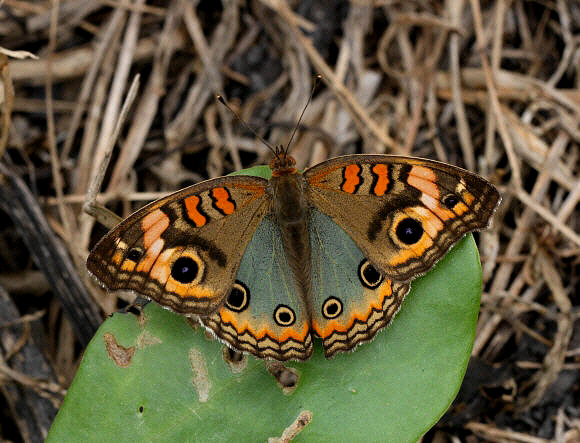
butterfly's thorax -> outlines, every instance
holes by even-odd
[[[274,174],[270,181],[270,191],[272,198],[272,211],[277,221],[281,234],[284,248],[288,262],[292,270],[297,285],[297,289],[307,300],[311,290],[311,283],[310,244],[308,224],[309,208],[305,193],[306,183],[302,175],[295,171],[278,175]]]

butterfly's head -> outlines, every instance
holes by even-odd
[[[297,172],[296,166],[296,162],[294,158],[286,153],[282,148],[278,149],[278,147],[275,152],[275,156],[270,163],[270,167],[272,171],[272,176],[276,176],[296,174]]]

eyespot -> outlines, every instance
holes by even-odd
[[[452,209],[459,203],[459,199],[456,195],[452,194],[449,194],[444,197],[442,201],[445,206],[450,209]]]
[[[381,284],[383,280],[383,276],[369,261],[365,259],[360,263],[358,271],[360,281],[362,285],[370,289],[375,289]]]
[[[397,224],[395,232],[398,239],[403,243],[410,245],[417,243],[421,239],[423,235],[424,230],[420,222],[412,218],[404,218]]]
[[[337,298],[331,296],[325,300],[322,306],[322,315],[327,319],[333,319],[337,317],[342,313],[343,307],[342,302]]]
[[[134,262],[138,262],[141,258],[143,254],[143,253],[140,249],[136,248],[131,248],[127,254],[126,259],[130,260]]]
[[[245,310],[249,305],[250,297],[250,293],[247,287],[240,281],[236,280],[234,284],[230,293],[226,299],[225,306],[229,309],[235,312],[241,312]]]
[[[291,326],[295,321],[296,317],[294,311],[286,305],[278,305],[274,312],[274,319],[276,323],[280,326]]]
[[[171,274],[172,278],[181,283],[185,284],[190,283],[195,280],[199,273],[199,266],[197,262],[191,257],[187,256],[182,256],[176,260],[173,264],[171,268]]]

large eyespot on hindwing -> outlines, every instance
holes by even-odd
[[[360,264],[358,270],[358,276],[361,283],[365,287],[369,289],[376,289],[382,283],[384,276],[365,258]]]
[[[226,299],[225,303],[225,307],[235,312],[241,312],[245,310],[249,305],[250,299],[250,292],[248,288],[240,281],[236,280],[234,284],[230,293]]]
[[[171,277],[176,281],[182,284],[198,284],[201,280],[203,276],[205,268],[205,265],[201,258],[194,251],[189,250],[174,261],[171,267]]]
[[[397,221],[396,225],[394,227],[394,232],[397,240],[407,245],[412,245],[418,243],[421,239],[424,233],[424,229],[421,222],[413,218],[409,217],[404,217]]]
[[[281,304],[276,307],[274,311],[274,319],[277,324],[284,327],[291,326],[296,321],[296,316],[293,310],[289,307],[285,305]]]
[[[342,313],[343,309],[343,303],[337,298],[332,296],[327,298],[324,302],[322,306],[322,314],[324,318],[329,319],[333,319],[338,317]]]

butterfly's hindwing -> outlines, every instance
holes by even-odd
[[[213,315],[201,318],[202,323],[219,337],[238,350],[249,352],[261,358],[273,358],[279,360],[304,360],[310,357],[312,350],[312,341],[305,301],[298,297],[294,279],[286,258],[282,244],[280,230],[272,216],[266,216],[257,228],[251,241],[246,249],[236,276],[233,288],[225,302]]]
[[[306,170],[304,175],[308,183],[308,199],[312,205],[332,218],[341,228],[345,230],[374,265],[393,280],[408,281],[426,272],[466,233],[486,227],[500,199],[498,192],[492,185],[476,175],[458,168],[434,161],[383,155],[352,155],[329,160]]]
[[[409,284],[394,282],[378,271],[367,259],[350,237],[335,223],[328,216],[312,208],[310,219],[310,234],[312,254],[312,328],[314,333],[321,337],[326,356],[330,357],[339,351],[351,350],[359,344],[371,340],[379,330],[390,323],[399,309],[409,288]]]
[[[255,177],[238,176],[209,180],[180,191],[144,207],[122,222],[97,244],[87,259],[87,268],[106,288],[111,290],[124,289],[133,290],[158,302],[164,306],[181,313],[206,314],[217,309],[230,289],[244,250],[261,220],[268,211],[270,200],[265,190],[268,181]]]

